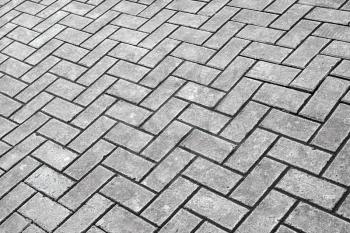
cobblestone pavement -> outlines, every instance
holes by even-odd
[[[82,0],[0,0],[0,233],[81,233],[191,233],[350,233],[350,223],[350,1],[341,0]]]

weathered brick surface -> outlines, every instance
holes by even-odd
[[[139,233],[229,233],[350,233],[350,137],[350,0],[66,0],[16,0],[0,2],[0,232],[9,233]]]

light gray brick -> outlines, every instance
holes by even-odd
[[[233,17],[232,20],[237,21],[243,23],[250,24],[267,27],[274,19],[278,17],[278,15],[270,13],[258,11],[251,10],[245,9],[243,9]]]
[[[214,50],[207,48],[187,43],[183,43],[177,47],[171,54],[176,57],[178,57],[187,60],[200,63],[202,64],[206,63],[215,52]],[[210,65],[214,65],[210,62],[209,63]]]
[[[179,68],[178,66],[177,70],[173,73],[173,75],[178,76],[182,78],[187,80],[196,82],[204,85],[208,85],[220,72],[221,71],[211,68],[201,65],[194,63],[185,61]]]
[[[150,116],[151,112],[147,110],[137,106],[124,101],[120,100],[111,107],[106,113],[108,115],[118,120],[123,121],[130,124],[135,126],[139,126],[143,122]]]
[[[180,209],[171,219],[171,220],[164,225],[159,232],[162,233],[175,233],[180,232],[185,233],[189,233],[199,224],[201,219],[188,211],[183,209]]]
[[[252,25],[247,25],[236,35],[244,39],[256,41],[266,43],[274,43],[285,33],[281,30],[278,30],[270,28],[263,27]]]
[[[193,14],[182,12],[177,12],[176,14],[171,17],[168,21],[170,23],[186,26],[191,26],[189,27],[197,28],[201,26],[208,18],[208,17],[201,15]]]
[[[297,4],[295,4],[292,6],[282,15],[270,25],[273,29],[274,28],[285,30],[288,30],[293,27],[294,24],[307,14],[312,8],[312,6]]]
[[[217,31],[217,29],[218,29],[234,15],[239,11],[239,8],[230,7],[228,6],[224,6],[224,7],[214,14],[209,20],[205,22],[205,24],[201,26],[201,29],[206,30],[213,32]]]
[[[322,54],[333,56],[346,59],[350,59],[350,43],[341,41],[335,41],[337,40],[333,41],[322,51]]]
[[[332,72],[333,75],[336,75],[350,80],[350,69],[347,68],[350,67],[350,61],[348,60],[343,60],[340,64],[336,66],[336,67]]]
[[[268,44],[256,42],[252,42],[241,54],[255,59],[264,60],[270,62],[280,63],[281,62],[290,54],[292,50],[290,49],[285,48]]]
[[[348,24],[350,20],[350,12],[332,9],[321,7],[315,7],[310,13],[306,15],[306,18],[319,21],[328,22],[337,24],[341,24],[348,25]]]
[[[328,23],[325,23],[321,25],[313,34],[314,35],[331,39],[339,40],[343,41],[350,42],[350,31],[349,27],[345,26]]]

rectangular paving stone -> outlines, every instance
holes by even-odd
[[[240,220],[247,212],[247,209],[239,205],[216,194],[208,190],[202,188],[190,200],[186,205],[190,209],[216,222],[220,225],[228,229],[232,229]]]
[[[268,155],[293,165],[307,170],[318,175],[326,165],[328,161],[331,157],[331,154],[325,152],[315,148],[311,146],[305,145],[295,141],[282,137],[277,142],[271,149],[268,153]]]
[[[96,194],[76,212],[58,228],[54,232],[61,233],[71,233],[80,232],[86,230],[91,223],[92,223],[112,205],[112,202],[106,198],[98,194]]]
[[[233,187],[241,178],[241,176],[233,172],[205,159],[199,157],[187,168],[183,174],[188,177],[194,180],[219,192],[225,194],[227,194]]]
[[[137,84],[124,80],[120,79],[113,86],[108,89],[107,93],[112,95],[126,100],[137,104],[138,103],[146,96],[151,92],[151,90],[147,88]]]
[[[178,12],[167,21],[170,23],[196,28],[200,27],[208,18],[208,17],[201,15],[193,14],[182,12]]]
[[[241,144],[229,158],[225,163],[226,166],[233,168],[244,173],[248,171],[265,152],[275,140],[278,136],[265,130],[263,130],[258,128]]]
[[[158,13],[151,18],[144,24],[138,29],[141,31],[142,31],[150,33],[157,29],[159,26],[164,25],[167,20],[174,14],[176,13],[175,11],[166,9],[161,9]],[[142,12],[140,15],[141,15],[144,13]]]
[[[106,156],[115,148],[115,146],[103,140],[100,140],[90,148],[72,163],[69,167],[65,169],[64,173],[77,180],[79,180],[86,174],[90,171]]]
[[[225,44],[225,46],[220,49],[219,52],[216,53],[214,57],[212,57],[208,63],[208,65],[213,66],[220,69],[224,69],[244,48],[248,45],[249,41],[237,38],[232,38],[229,42]]]
[[[319,23],[314,21],[308,20],[302,20],[299,22],[284,35],[277,43],[278,45],[292,48],[296,48],[306,37],[314,31],[319,24]]]
[[[349,185],[350,181],[350,175],[349,177],[350,171],[349,166],[350,160],[348,156],[348,154],[350,150],[350,141],[347,141],[343,148],[341,149],[325,172],[323,176],[332,180],[336,181],[345,185]]]
[[[86,176],[81,180],[59,199],[59,203],[60,203],[69,208],[75,210],[87,199],[104,184],[107,180],[113,176],[113,173],[105,168],[98,166]]]
[[[171,219],[171,220],[164,225],[159,232],[162,233],[177,233],[175,232],[189,233],[200,223],[201,219],[188,211],[183,209],[180,209]]]
[[[290,85],[304,90],[310,91],[314,91],[317,87],[319,83],[323,80],[330,71],[337,63],[339,59],[333,57],[321,55],[317,55],[298,76],[294,79]]]
[[[260,199],[267,190],[280,175],[286,168],[286,166],[273,160],[267,158],[263,158],[258,164],[245,178],[232,193],[230,196],[232,198],[238,200],[247,205],[252,206]]]
[[[149,51],[146,49],[140,48],[136,46],[130,45],[124,43],[120,43],[108,54],[110,55],[117,58],[122,59],[124,59],[131,62],[137,62]]]
[[[208,134],[201,131],[197,129],[196,129],[191,132],[191,134],[180,144],[183,146],[191,150],[201,154],[205,156],[218,162],[222,162],[230,152],[234,149],[235,145],[219,138]]]
[[[70,211],[64,207],[41,194],[37,193],[36,195],[31,198],[28,202],[19,209],[19,212],[25,216],[31,219],[36,223],[47,231],[51,231],[57,227],[70,213]],[[47,218],[48,215],[51,218]]]
[[[324,23],[312,34],[314,35],[327,38],[332,39],[343,41],[350,42],[350,31],[349,27],[335,24],[328,23]]]
[[[150,145],[146,147],[142,153],[142,155],[155,161],[160,161],[170,150],[176,146],[191,129],[191,127],[178,121],[175,121],[169,125]]]
[[[350,65],[350,61],[348,60],[344,60],[339,64],[338,64],[334,70],[332,72],[333,75],[336,75],[350,80],[350,70],[348,68]]]
[[[99,60],[105,56],[105,55],[118,43],[112,40],[106,39],[100,44],[96,47],[83,58],[79,63],[86,66],[90,67],[94,64]]]
[[[322,83],[317,90],[302,109],[300,114],[309,118],[315,119],[321,121],[325,121],[326,118],[330,113],[333,108],[347,89],[350,83],[347,82],[340,79],[333,78],[328,76]]]
[[[335,41],[337,40],[333,41],[322,51],[322,54],[333,56],[346,59],[350,59],[350,43],[341,41]]]
[[[281,14],[286,10],[293,4],[298,0],[277,0],[273,2],[264,10],[266,11]]]
[[[225,97],[219,104],[216,108],[217,110],[225,113],[231,115],[235,115],[240,109],[250,98],[259,87],[261,84],[261,82],[255,80],[244,78],[243,78]]]
[[[152,138],[152,136],[141,131],[137,129],[135,129],[122,123],[119,123],[111,129],[107,135],[106,134],[105,138],[112,141],[113,142],[126,147],[136,152],[138,152],[148,144],[148,143]]]
[[[97,226],[99,226],[108,232],[128,232],[149,233],[153,232],[156,228],[152,225],[139,217],[139,216],[135,215],[129,211],[117,205],[116,205],[105,215],[97,222]]]
[[[148,66],[154,65],[154,64],[159,62],[161,59],[163,57],[175,48],[180,42],[176,40],[169,38],[169,36],[178,26],[169,23],[165,23],[161,25],[148,35],[146,33],[142,34],[142,40],[136,41],[136,36],[134,36],[135,40],[135,44],[139,43],[140,46],[150,49],[152,49],[149,54],[144,57],[141,62],[145,65],[149,62]],[[152,57],[154,57],[156,61],[152,61]],[[139,35],[140,40],[141,39],[141,35]]]
[[[151,115],[151,112],[145,109],[129,103],[125,101],[120,100],[111,107],[106,113],[109,116],[118,120],[123,121],[127,123],[135,126],[139,126],[143,122]]]
[[[18,233],[23,232],[24,229],[29,225],[29,221],[22,216],[15,212],[7,219],[6,219],[0,227],[0,231],[3,232],[11,232]]]
[[[226,6],[224,6],[224,7],[213,15],[209,20],[205,22],[205,24],[201,26],[201,29],[206,30],[213,32],[217,31],[220,27],[234,15],[240,10],[237,8]]]
[[[285,191],[293,194],[328,209],[332,209],[342,196],[345,191],[345,189],[314,176],[309,175],[306,173],[299,171],[295,169],[291,169],[283,176],[282,180],[278,182],[277,187]]]
[[[276,191],[271,191],[263,200],[252,212],[249,216],[237,229],[237,233],[254,233],[252,232],[268,233],[278,224],[280,220],[287,212],[291,207],[295,201],[295,200],[288,196]]]
[[[255,78],[263,81],[267,81],[278,84],[283,85],[287,85],[297,76],[300,71],[299,69],[294,68],[286,66],[270,63],[262,61],[258,61],[249,71],[246,75],[249,77]]]
[[[183,178],[179,178],[174,182],[163,192],[142,212],[141,216],[142,216],[157,224],[157,225],[161,225],[171,214],[173,212],[196,190],[197,186],[191,182]]]
[[[327,39],[315,37],[309,37],[282,63],[285,64],[290,65],[298,67],[304,68],[309,61],[316,55],[320,52],[320,50],[330,41]]]
[[[191,61],[196,62],[203,64],[207,62],[211,56],[215,53],[214,50],[195,45],[194,45],[187,43],[183,43],[177,47],[171,54],[176,57]]]
[[[26,182],[36,189],[39,190],[48,196],[53,197],[51,198],[56,199],[60,196],[71,187],[74,183],[73,181],[61,174],[50,168],[46,166],[42,166],[38,169],[26,179]]]
[[[141,183],[145,185],[158,192],[162,190],[183,168],[196,156],[193,154],[179,148],[175,148],[172,152],[153,169]]]
[[[191,82],[189,82],[179,90],[176,95],[177,96],[196,103],[201,104],[207,107],[211,107],[215,106],[224,95],[224,93],[220,91],[201,85]]]
[[[339,233],[345,233],[350,231],[350,225],[349,223],[330,214],[309,205],[305,203],[300,203],[292,212],[286,220],[287,223],[303,231],[310,233],[324,233],[331,232],[335,229],[339,229]]]
[[[111,119],[104,116],[98,118],[94,123],[87,128],[77,137],[68,145],[68,147],[80,153],[84,152],[88,147],[96,141],[112,127],[115,123],[115,121]]]
[[[256,41],[266,43],[274,43],[283,35],[283,31],[254,25],[246,25],[236,36],[244,39]]]
[[[233,118],[231,122],[225,128],[220,135],[230,140],[238,143],[238,142],[242,141],[245,137],[254,127],[256,125],[269,109],[267,106],[260,104],[251,101],[245,106],[237,116]]]
[[[285,135],[304,141],[310,140],[310,138],[318,128],[320,124],[288,113],[273,109],[267,116],[261,124],[264,127]]]
[[[294,4],[282,15],[269,26],[277,29],[288,30],[296,23],[308,13],[312,8],[312,6],[298,4]]]
[[[154,165],[153,163],[145,159],[126,150],[119,147],[103,161],[103,164],[108,167],[112,168],[118,172],[123,174],[129,177],[134,180],[138,181],[143,178],[145,174],[149,172]]]
[[[272,2],[272,0],[253,0],[249,1],[241,0],[232,0],[229,2],[229,6],[230,5],[242,8],[246,8],[256,10],[262,10]]]
[[[258,42],[252,42],[241,54],[245,56],[260,60],[266,60],[264,61],[279,63],[287,57],[292,51],[293,50],[282,47],[267,44]]]
[[[350,131],[350,123],[347,119],[350,113],[350,107],[344,104],[340,104],[335,110],[330,117],[318,132],[314,139],[312,140],[312,144],[313,144],[332,151],[336,151],[337,149]]]
[[[126,61],[120,60],[108,71],[108,73],[114,76],[118,77],[135,82],[137,82],[141,80],[149,71],[149,69],[145,67],[131,63]]]
[[[220,72],[221,71],[215,69],[200,65],[195,63],[185,61],[180,67],[179,66],[173,74],[174,75],[190,81],[192,81],[205,85],[207,85],[212,82],[212,81]]]
[[[32,65],[36,65],[41,62],[46,60],[46,59],[44,60],[44,59],[59,47],[63,44],[63,42],[55,39],[52,39],[40,48],[25,60],[27,62]],[[50,58],[52,60],[58,59],[50,55],[49,59]],[[34,66],[33,71],[35,68]]]
[[[350,19],[350,12],[333,9],[326,8],[322,7],[315,7],[310,13],[306,15],[306,18],[318,21],[328,22],[338,24],[342,24],[346,25],[349,23]]]
[[[235,85],[247,71],[254,63],[254,60],[245,57],[237,56],[227,67],[214,81],[211,85],[211,86],[219,89],[225,91],[229,91],[231,87]]]
[[[42,109],[44,112],[61,120],[67,122],[69,121],[80,112],[84,109],[83,108],[77,105],[65,100],[56,97],[49,103],[44,107]]]
[[[188,123],[196,126],[213,133],[218,133],[224,126],[229,120],[229,117],[225,116],[221,114],[207,109],[194,104],[191,104],[178,118]]]
[[[103,187],[100,192],[116,201],[122,205],[136,212],[138,212],[147,204],[152,200],[155,195],[150,191],[139,185],[121,176],[116,176],[118,177],[113,178],[110,182]]]
[[[181,26],[173,32],[170,36],[170,38],[195,44],[200,45],[212,34],[210,32],[194,29],[192,29],[188,27],[185,27]]]
[[[14,100],[13,99],[6,96],[2,94],[0,94],[0,107],[1,105],[0,115],[5,116],[3,117],[8,117],[19,108],[21,107],[21,103]]]
[[[253,99],[260,102],[276,107],[284,109],[291,112],[296,113],[306,100],[309,96],[309,94],[291,89],[268,83],[264,83],[262,86],[254,96]]]
[[[267,27],[274,19],[278,17],[278,15],[260,11],[249,10],[247,9],[243,9],[235,15],[232,19],[232,20],[248,24],[251,24],[259,26],[263,26]]]

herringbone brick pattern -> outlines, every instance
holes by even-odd
[[[81,233],[194,233],[350,233],[350,1],[340,0],[0,0],[0,233]]]

